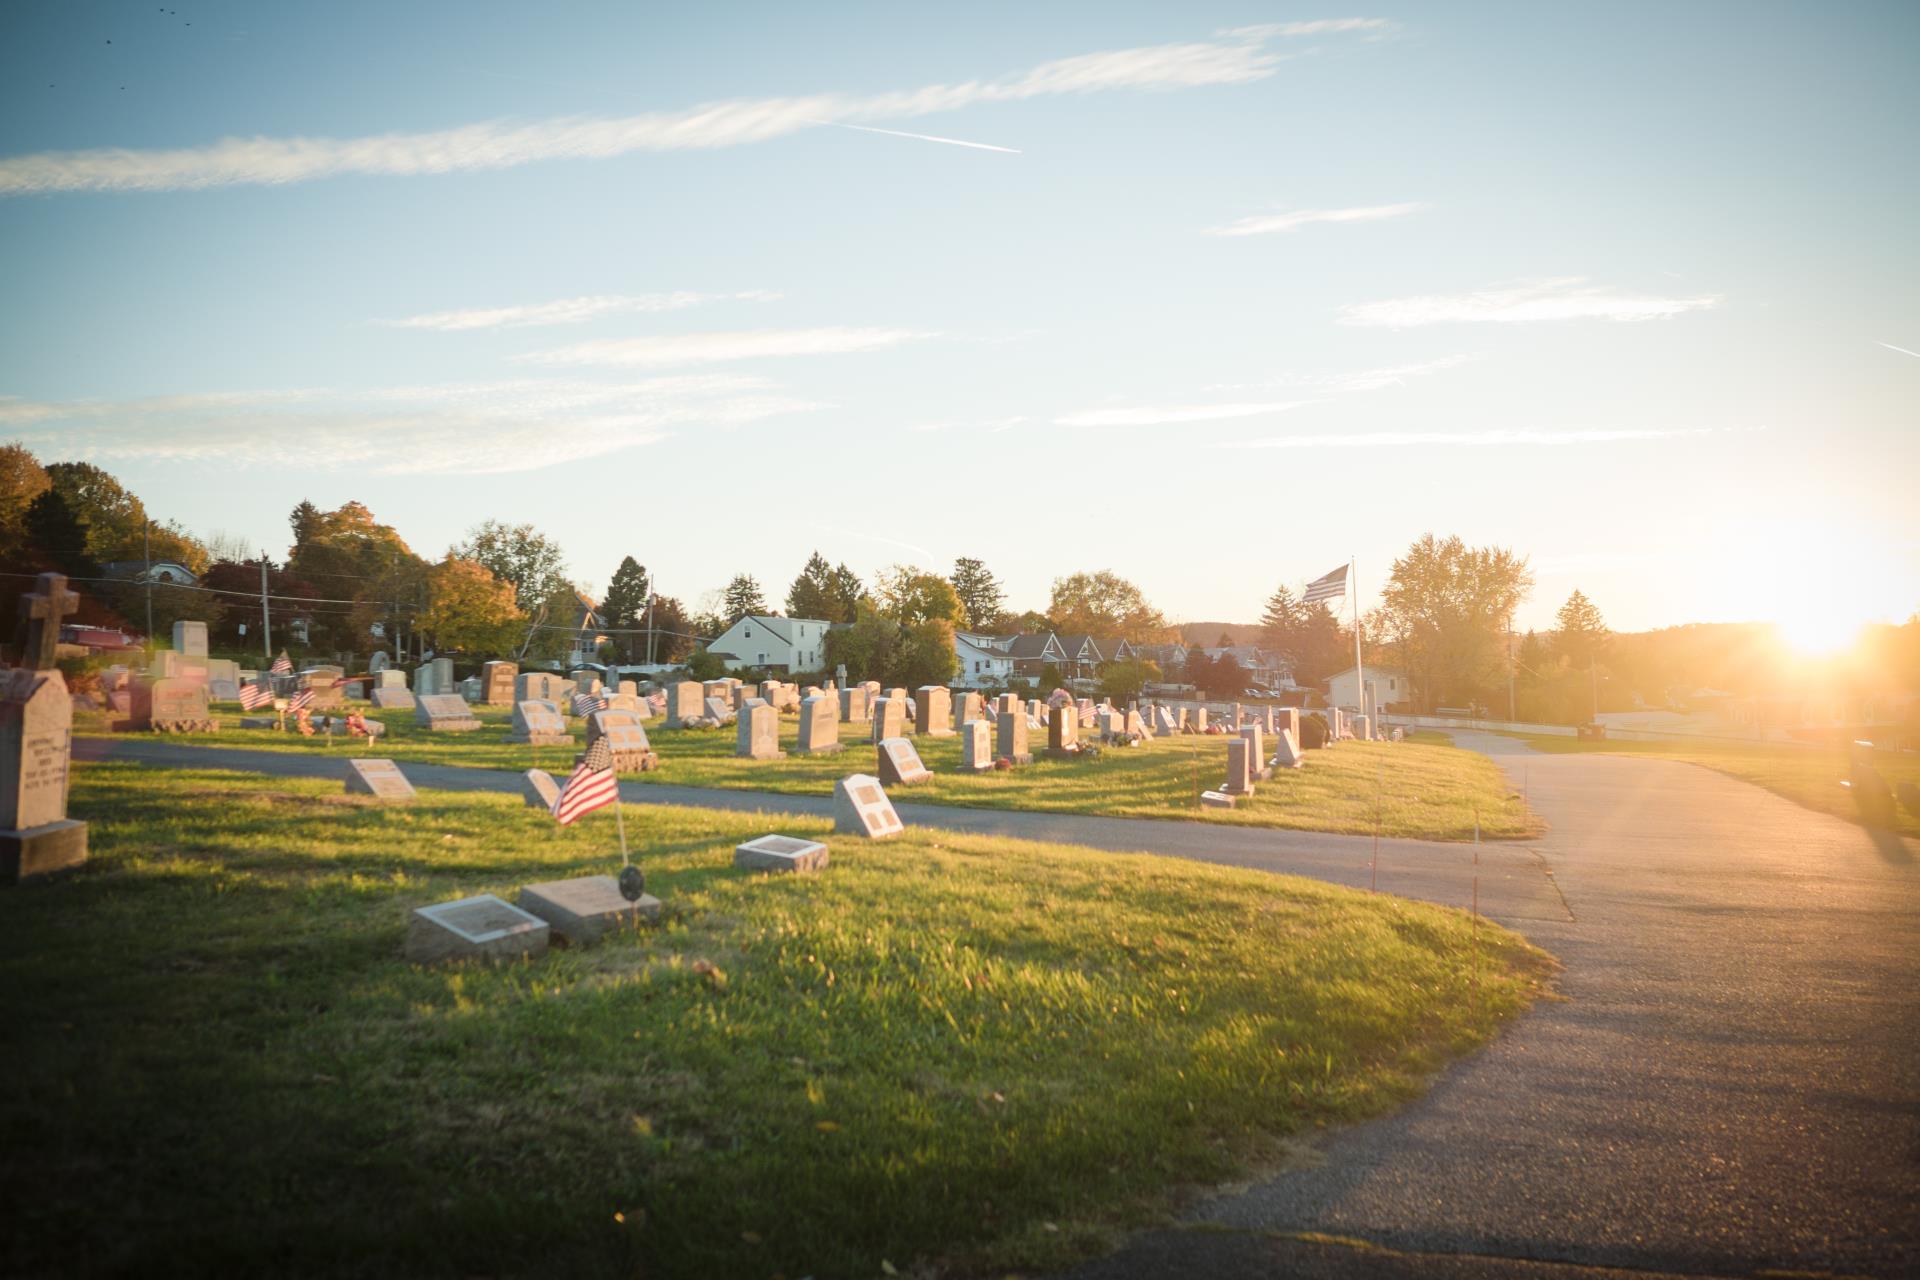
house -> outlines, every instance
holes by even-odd
[[[567,654],[565,669],[569,670],[597,661],[600,648],[607,638],[602,632],[604,623],[599,614],[599,606],[588,595],[575,590],[571,618],[565,619],[563,625],[572,631]]]
[[[1185,669],[1189,647],[1179,643],[1166,643],[1129,646],[1128,657],[1151,662],[1157,665],[1165,677],[1177,678]]]
[[[1014,662],[1006,647],[1008,638],[994,637],[976,633],[956,632],[954,642],[958,668],[954,681],[955,687],[972,688],[1001,687],[1014,675]]]
[[[198,577],[184,565],[170,561],[157,561],[134,560],[107,562],[101,566],[105,577],[133,581],[151,581],[157,584],[192,586],[198,582]]]
[[[826,620],[789,618],[772,615],[746,615],[708,644],[708,651],[723,658],[730,671],[745,667],[794,671],[820,670],[825,661],[824,645],[829,626]]]
[[[1012,659],[1013,674],[1031,681],[1039,681],[1046,665],[1053,664],[1064,672],[1068,662],[1068,657],[1057,636],[1050,632],[1040,633],[1025,633],[1005,638],[1007,652]]]
[[[1238,645],[1202,649],[1211,662],[1218,663],[1224,657],[1230,655],[1245,674],[1250,685],[1266,688],[1280,688],[1291,684],[1292,672],[1291,664],[1284,658],[1256,646]]]
[[[1365,679],[1380,707],[1386,710],[1394,710],[1413,701],[1411,686],[1406,673],[1394,668],[1370,665],[1365,668]],[[1362,705],[1355,668],[1350,667],[1328,678],[1327,683],[1329,705],[1358,711]]]

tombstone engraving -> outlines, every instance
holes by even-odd
[[[574,740],[557,706],[550,701],[528,699],[515,702],[512,726],[508,741],[536,746],[571,746]]]
[[[911,785],[932,779],[932,774],[924,765],[911,740],[904,737],[890,737],[878,743],[878,775],[883,786]]]
[[[416,705],[414,694],[405,688],[376,688],[371,691],[370,702],[375,709],[414,709]]]
[[[952,705],[952,722],[957,730],[969,721],[985,719],[984,708],[984,701],[978,692],[968,691],[954,691]]]
[[[884,696],[872,703],[871,723],[872,727],[870,740],[877,744],[887,738],[901,736],[905,722],[905,712],[904,699]]]
[[[1078,753],[1079,712],[1078,707],[1068,704],[1051,707],[1049,711],[1048,736],[1048,755],[1055,758],[1070,757]]]
[[[961,757],[959,768],[961,772],[981,772],[993,769],[992,742],[993,726],[983,719],[976,718],[963,723],[960,730],[961,742]]]
[[[1257,723],[1249,722],[1238,731],[1238,735],[1249,743],[1249,767],[1254,781],[1265,781],[1271,777],[1271,769],[1267,766],[1264,748],[1264,733]]]
[[[78,608],[78,596],[66,590],[64,575],[40,574],[34,591],[22,597],[23,621],[27,628],[26,665],[0,674],[0,883],[13,884],[82,864],[87,858],[87,824],[66,817],[73,703],[62,674],[54,664],[61,619]]]
[[[462,732],[478,730],[482,727],[481,722],[473,716],[471,709],[463,698],[454,693],[434,693],[421,696],[416,701],[415,724],[435,732]]]
[[[367,794],[383,801],[409,801],[417,798],[414,788],[393,760],[355,757],[348,761],[349,772],[345,782],[345,793],[350,794]]]
[[[517,663],[496,660],[483,663],[480,677],[482,688],[480,697],[484,705],[495,706],[510,706],[514,704],[518,671]]]
[[[915,733],[921,736],[951,736],[953,732],[951,721],[952,704],[950,691],[943,686],[927,685],[917,689],[915,719]]]
[[[1000,711],[997,721],[996,755],[1016,765],[1030,765],[1033,759],[1029,746],[1028,714],[1024,708]]]
[[[844,688],[840,691],[840,720],[844,723],[853,723],[866,721],[869,717],[866,689],[860,687]]]
[[[777,711],[764,698],[752,697],[745,700],[738,712],[738,725],[735,757],[759,760],[774,760],[784,758],[785,754],[779,747],[779,719]]]
[[[878,839],[897,835],[904,829],[879,780],[873,776],[855,774],[836,782],[833,804],[835,831]]]
[[[586,746],[591,747],[602,738],[607,739],[617,773],[650,771],[658,765],[657,757],[651,748],[644,724],[634,712],[615,709],[591,713],[587,721]]]
[[[517,896],[518,908],[546,922],[552,931],[574,946],[590,946],[613,930],[636,927],[642,921],[657,921],[662,910],[659,898],[643,892],[634,902],[626,900],[613,876],[595,875],[523,886]]]
[[[822,694],[815,694],[802,700],[800,706],[798,754],[827,754],[841,750],[836,699]]]
[[[412,912],[403,951],[407,961],[426,964],[465,960],[537,959],[546,953],[550,929],[548,923],[491,894],[417,908]]]
[[[712,696],[705,699],[705,712],[707,720],[714,726],[721,726],[733,722],[736,718],[736,713],[726,698],[719,696]]]
[[[825,867],[829,860],[829,849],[824,843],[776,834],[770,834],[736,846],[734,864],[739,869],[777,872],[810,873]]]

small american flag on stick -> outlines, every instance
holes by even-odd
[[[1304,604],[1312,604],[1331,599],[1339,599],[1344,597],[1347,590],[1348,566],[1344,565],[1307,584],[1302,599]]]
[[[239,700],[244,710],[253,710],[272,702],[272,692],[255,684],[249,683],[240,687]]]
[[[612,751],[607,739],[601,737],[589,747],[555,799],[552,813],[559,824],[565,826],[594,810],[616,802],[618,793],[618,781],[613,769]]]
[[[594,713],[607,710],[607,702],[605,698],[590,694],[577,693],[572,696],[573,715],[583,718]]]
[[[273,663],[270,668],[271,673],[277,675],[291,674],[293,669],[292,665],[287,655],[283,652]]]
[[[314,701],[314,691],[310,688],[303,688],[295,693],[288,702],[289,710],[297,713],[310,709]]]

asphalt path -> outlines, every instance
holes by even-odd
[[[1492,754],[1551,826],[1547,836],[1520,844],[1447,845],[1217,825],[896,804],[908,823],[1263,868],[1462,906],[1477,892],[1483,912],[1524,932],[1564,961],[1558,992],[1485,1051],[1445,1072],[1423,1098],[1390,1116],[1334,1135],[1294,1171],[1198,1202],[1177,1225],[1139,1235],[1119,1252],[1073,1273],[1081,1280],[1174,1276],[1275,1277],[1750,1275],[1787,1272],[1895,1277],[1920,1274],[1920,846],[1844,823],[1697,766],[1625,756],[1534,753],[1517,740],[1458,733],[1459,743]],[[117,739],[76,739],[75,757],[343,778],[342,758]],[[828,814],[831,798],[625,783],[622,800],[779,814]],[[425,788],[522,792],[517,773],[408,763],[406,774]]]

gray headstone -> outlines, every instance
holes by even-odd
[[[962,772],[979,772],[993,768],[992,741],[993,726],[983,718],[963,722],[960,729],[961,745],[961,759],[959,767]]]
[[[520,909],[546,922],[551,929],[576,947],[590,945],[616,929],[635,928],[642,921],[657,921],[662,910],[659,898],[645,893],[631,903],[624,898],[613,876],[595,875],[523,886],[517,897]]]
[[[414,709],[416,704],[414,694],[405,688],[376,688],[371,691],[370,702],[375,709]]]
[[[758,697],[752,697],[745,700],[739,708],[737,738],[735,756],[758,760],[774,760],[784,758],[785,753],[779,747],[779,719],[777,711],[766,701]]]
[[[412,913],[404,946],[404,956],[415,964],[467,960],[496,960],[543,957],[548,947],[549,927],[546,922],[490,894],[419,908]]]
[[[544,700],[528,699],[516,701],[509,741],[537,746],[571,746],[574,740],[556,704]]]
[[[1029,746],[1029,716],[1024,708],[1000,711],[997,721],[996,755],[1016,765],[1031,764],[1033,759]]]
[[[172,629],[174,651],[185,657],[204,659],[208,657],[208,635],[207,624],[203,621],[191,621],[183,620],[174,622]]]
[[[943,686],[929,685],[918,688],[915,703],[915,733],[921,736],[950,736],[953,732],[951,721],[952,704],[950,691]]]
[[[416,791],[393,760],[356,757],[348,761],[349,771],[344,790],[349,794],[367,794],[384,801],[409,801],[416,798]]]
[[[447,693],[421,695],[416,701],[415,725],[436,732],[461,732],[479,730],[482,726],[464,699],[457,694]]]
[[[556,781],[548,772],[536,768],[527,770],[524,776],[529,789],[524,798],[527,806],[551,811],[559,795],[559,787]]]
[[[0,674],[0,883],[14,883],[83,863],[87,855],[87,824],[68,819],[66,809],[70,767],[72,700],[61,672],[53,667],[37,670],[23,667]]]
[[[872,838],[886,838],[899,834],[903,827],[879,780],[873,776],[856,774],[840,780],[835,787],[833,804],[835,831]]]
[[[823,694],[816,694],[803,699],[800,705],[798,754],[822,754],[840,751],[837,699]]]
[[[904,737],[889,737],[878,744],[878,775],[883,786],[910,785],[929,780],[933,775],[924,766],[911,740]]]
[[[829,853],[827,846],[821,843],[777,834],[769,834],[736,846],[734,865],[740,869],[782,872],[814,872],[828,865]]]

